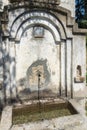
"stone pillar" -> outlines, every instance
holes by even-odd
[[[3,58],[3,80],[4,94],[4,98],[6,103],[7,99],[10,99],[10,90],[9,92],[10,88],[10,77],[9,68],[10,64],[9,59],[9,43],[8,39],[7,39],[3,41],[2,44]]]
[[[59,74],[60,72],[59,76],[60,74],[59,85],[59,93],[61,97],[61,42],[59,45]]]
[[[3,89],[4,91],[3,86],[3,60],[2,47],[2,38],[0,34],[0,107],[1,107],[3,103],[4,105],[4,92]]]
[[[72,64],[71,59],[72,61],[71,57],[72,59],[71,54],[71,39],[67,39],[66,43],[67,45],[67,51],[66,49],[67,57],[67,66],[66,64],[67,70],[67,96],[70,97],[71,97],[71,83],[72,85],[71,81],[72,81],[71,79],[72,75],[71,77],[72,73],[72,70],[71,72],[72,68],[71,69],[72,65],[71,62]]]
[[[67,41],[65,44],[65,97],[67,97]]]
[[[74,81],[73,76],[73,42],[72,41],[74,40],[71,40],[71,98],[73,98],[73,81],[74,83],[73,79]]]
[[[61,68],[60,70],[61,66],[61,49],[60,51],[61,47],[61,43],[57,44],[59,45],[55,45],[57,46],[57,50],[58,54],[57,52],[58,64],[58,73],[57,71],[58,75],[58,96],[61,96]]]
[[[15,54],[16,56],[15,52],[16,48],[15,50],[15,43],[11,41],[10,44],[10,55],[9,53],[10,59],[10,86],[11,84],[10,88],[11,94],[11,98],[14,99],[16,98],[16,77],[15,79],[16,75],[16,71],[15,58]]]
[[[65,79],[66,74],[65,76],[66,69],[65,71],[66,67],[65,69],[66,65],[65,54],[65,46],[66,42],[64,41],[62,41],[61,44],[61,69],[60,67],[61,71],[61,96],[64,97],[65,97],[65,81],[66,77]]]

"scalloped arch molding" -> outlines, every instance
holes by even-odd
[[[31,27],[36,25],[40,25],[47,29],[51,32],[53,36],[55,41],[61,41],[61,39],[66,39],[66,36],[64,28],[61,22],[54,16],[49,13],[44,12],[44,11],[34,11],[28,12],[30,11],[26,12],[25,12],[18,16],[13,22],[9,24],[9,30],[11,38],[13,38],[17,41],[20,41],[22,35],[24,30],[25,30],[25,31]]]

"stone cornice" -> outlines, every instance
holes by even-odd
[[[15,8],[20,7],[20,8],[24,6],[25,7],[33,8],[36,7],[48,8],[51,9],[52,7],[52,9],[56,7],[56,6],[60,4],[60,0],[10,0],[9,9],[11,9]]]
[[[78,24],[76,22],[73,27],[73,34],[79,34],[83,35],[87,34],[87,29],[78,28]]]
[[[49,3],[56,4],[60,4],[60,0],[29,0],[31,1],[27,0],[9,0],[10,3],[15,3],[19,2],[17,3],[23,2],[36,3],[42,3],[51,4]]]

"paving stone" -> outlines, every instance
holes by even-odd
[[[26,130],[21,126],[13,126],[11,130]]]
[[[0,128],[0,130],[9,130],[10,126],[11,128],[12,122],[12,106],[6,106],[3,111],[2,114]]]

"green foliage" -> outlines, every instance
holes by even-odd
[[[21,124],[31,122],[40,121],[44,119],[49,119],[47,120],[54,118],[58,118],[59,117],[71,115],[70,111],[68,110],[70,109],[62,109],[60,110],[56,110],[43,112],[33,113],[34,114],[29,113],[20,115],[17,115],[13,117],[13,123],[14,125],[19,124]]]
[[[83,28],[86,29],[87,27],[87,20],[82,20],[78,22],[78,24],[79,28]]]
[[[87,19],[87,0],[75,0],[75,18],[77,23],[81,21],[82,20]]]
[[[87,29],[87,20],[84,19],[84,20],[79,21],[78,23],[78,27],[83,29]],[[87,46],[87,33],[86,35],[86,48]]]
[[[85,104],[86,116],[87,114],[87,101]]]
[[[86,73],[86,84],[87,82],[87,71]]]

